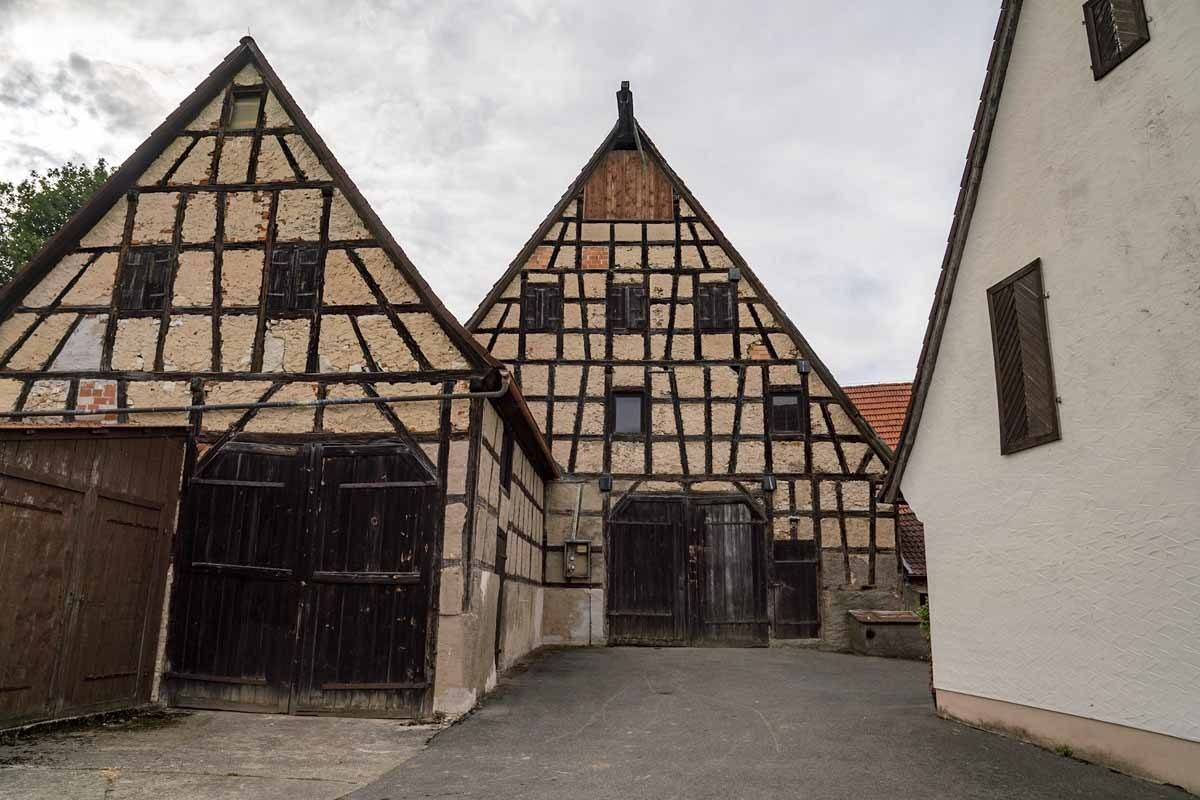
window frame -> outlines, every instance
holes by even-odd
[[[649,429],[649,418],[650,414],[648,398],[645,389],[640,387],[614,387],[609,394],[607,414],[607,430],[611,439],[640,440],[645,438]],[[638,431],[617,431],[617,409],[618,399],[636,397],[640,405],[640,426]]]
[[[323,271],[322,247],[318,244],[312,243],[288,243],[275,245],[267,258],[265,281],[266,285],[265,309],[268,313],[311,312],[317,310]],[[305,252],[314,252],[314,259],[311,265],[312,269],[310,291],[303,293],[311,298],[311,305],[297,305],[297,298],[303,294],[297,291],[297,275],[302,274],[298,266],[308,268],[307,264],[297,264],[298,256]],[[288,285],[284,294],[287,304],[280,306],[272,302],[272,298],[280,295],[276,290],[275,279],[278,266],[277,257],[285,253],[290,255],[288,269]]]
[[[1038,258],[987,289],[987,300],[992,346],[1001,455],[1009,455],[1061,439],[1061,422],[1059,417],[1056,385],[1053,364],[1046,299],[1041,260]],[[1041,339],[1039,346],[1043,348],[1046,366],[1049,401],[1050,430],[1044,433],[1016,438],[1009,438],[1005,432],[1005,413],[1008,405],[1003,393],[1003,378],[999,345],[1001,339],[998,324],[996,302],[1001,293],[1031,275],[1036,275],[1040,315]],[[1024,343],[1020,338],[1021,321],[1018,316],[1018,342],[1024,352]],[[1026,413],[1028,417],[1028,400],[1024,398]]]
[[[696,290],[695,307],[695,323],[697,331],[705,333],[733,333],[736,328],[738,313],[738,298],[736,286],[729,282],[712,282],[710,283],[700,283]],[[713,317],[705,323],[705,316],[702,312],[702,305],[705,301],[705,296],[715,292],[727,292],[729,299],[728,305],[729,317],[727,321],[718,320],[715,301],[712,305],[713,311]]]
[[[562,330],[563,310],[563,292],[560,283],[539,283],[527,282],[523,288],[521,299],[521,328],[524,332],[531,333],[558,332]],[[538,297],[539,307],[535,316],[537,320],[536,324],[530,325],[529,303],[533,297]],[[557,308],[557,317],[549,316],[546,297],[553,297]]]
[[[809,424],[808,410],[803,387],[799,385],[781,385],[779,386],[771,386],[767,396],[767,405],[768,429],[771,436],[782,438],[802,438],[806,432]],[[774,408],[774,401],[777,396],[795,396],[797,403],[797,412],[799,416],[799,428],[795,430],[782,430],[776,427]]]
[[[223,127],[225,131],[251,132],[259,130],[263,123],[266,92],[264,86],[256,86],[252,87],[240,87],[233,89],[230,93],[228,105]],[[239,100],[243,100],[253,98],[257,100],[257,108],[253,124],[246,126],[234,126],[234,115]]]
[[[1082,5],[1094,80],[1099,81],[1150,41],[1150,34],[1143,0],[1088,0]],[[1129,9],[1134,16],[1133,22],[1139,37],[1128,49],[1122,49],[1118,40],[1118,49],[1114,58],[1106,62],[1101,52],[1097,21],[1099,12],[1106,6],[1110,15],[1117,13],[1113,5],[1117,3],[1130,3]]]
[[[173,276],[177,263],[177,254],[174,247],[169,245],[151,245],[145,246],[130,247],[121,262],[116,284],[117,312],[161,311],[168,307],[168,295],[171,289]],[[127,303],[132,287],[128,285],[132,280],[135,270],[142,265],[130,264],[130,257],[151,255],[151,270],[162,264],[161,286],[160,299],[157,305],[150,305],[147,301],[150,294],[147,290],[153,285],[149,279],[152,273],[148,271],[142,282],[141,293],[137,304]],[[159,255],[166,256],[163,261],[158,260]]]

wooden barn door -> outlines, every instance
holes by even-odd
[[[440,493],[433,477],[404,449],[394,445],[318,446],[314,449],[315,507],[310,510],[311,543],[304,575],[302,634],[299,638],[298,673],[291,709],[298,714],[331,711],[379,716],[417,716],[431,682],[426,648],[431,602],[433,544]]]
[[[607,602],[608,640],[611,644],[713,644],[756,645],[768,642],[769,625],[766,607],[766,570],[763,524],[744,501],[728,498],[704,499],[634,496],[620,504],[609,521]]]
[[[754,519],[750,508],[745,502],[717,501],[698,504],[694,509],[695,531],[702,547],[697,571],[703,577],[698,588],[700,598],[694,640],[717,644],[767,644],[769,637],[769,620],[767,612],[765,550],[763,524]]]
[[[688,600],[687,595],[688,508],[684,500],[634,497],[629,499],[616,510],[609,522],[607,599],[608,639],[609,644],[684,644],[689,638]]]
[[[171,665],[169,691],[175,705],[298,713],[323,713],[413,717],[425,713],[430,683],[428,639],[433,580],[432,565],[441,495],[435,480],[403,443],[352,445],[320,443],[293,445],[234,443],[226,444],[192,481],[179,561],[170,640]]]
[[[184,429],[139,428],[76,429],[27,427],[0,431],[0,727],[137,706],[150,700],[169,553],[184,452]]]
[[[177,559],[173,599],[171,605],[169,694],[176,705],[235,710],[289,711],[291,672],[299,595],[298,575],[303,534],[306,476],[301,446],[231,442],[213,455],[190,481]]]

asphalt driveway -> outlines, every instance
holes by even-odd
[[[824,800],[1023,798],[1111,800],[1186,799],[1182,791],[1137,780],[1021,743],[936,718],[930,705],[926,664],[865,658],[793,649],[663,649],[601,648],[550,652],[507,682],[470,717],[438,735],[421,753],[349,797],[353,800],[407,800],[411,798],[621,798],[722,798],[809,798]]]

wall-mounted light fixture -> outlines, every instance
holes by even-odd
[[[810,362],[806,359],[798,359],[796,363],[798,371],[802,374],[808,374],[811,370]]]
[[[762,490],[765,492],[774,492],[777,488],[777,482],[776,477],[772,474],[763,474],[761,482]]]
[[[728,272],[728,280],[735,283],[740,281],[741,277],[739,268],[735,267],[731,267]]]
[[[611,492],[613,485],[613,479],[611,474],[604,473],[600,475],[598,479],[598,488],[601,493],[606,493]]]

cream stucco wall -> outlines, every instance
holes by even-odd
[[[1200,1],[1146,0],[1152,41],[1099,82],[1093,80],[1079,2],[1025,0],[977,206],[918,439],[901,488],[926,525],[936,687],[1086,717],[1200,741],[1200,211]],[[1036,258],[1042,258],[1053,360],[1060,402],[1062,441],[1001,457],[986,288]]]

